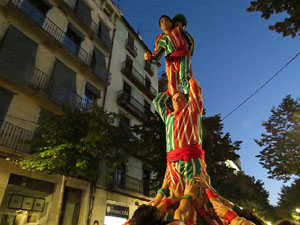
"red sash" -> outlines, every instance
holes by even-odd
[[[167,162],[169,162],[183,160],[186,162],[193,158],[199,158],[203,160],[204,160],[205,151],[202,149],[202,145],[199,145],[195,144],[193,145],[180,148],[177,148],[167,153]]]

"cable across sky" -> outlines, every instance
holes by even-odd
[[[225,116],[222,119],[223,121],[233,113],[239,108],[243,105],[255,95],[262,89],[272,80],[278,75],[291,63],[300,55],[300,52],[299,52],[290,60],[277,72],[273,75],[262,85],[257,89],[249,96],[242,102],[237,106],[230,112]]]

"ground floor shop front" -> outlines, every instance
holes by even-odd
[[[0,158],[0,225],[87,225],[92,224],[97,220],[99,224],[116,225],[124,223],[133,213],[138,206],[147,202],[147,200],[144,196],[119,190],[111,189],[111,190],[101,186],[93,187],[90,182],[72,178],[68,178],[65,184],[63,177],[59,175],[49,176],[42,174],[29,172],[21,169],[12,162]]]

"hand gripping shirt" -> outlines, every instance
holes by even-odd
[[[189,82],[190,83],[189,98],[188,104],[179,112],[174,113],[167,107],[166,102],[170,97],[168,93],[169,92],[159,93],[153,101],[155,107],[158,113],[161,117],[165,124],[166,130],[166,137],[167,153],[177,148],[187,147],[193,145],[202,145],[202,119],[203,107],[201,89],[197,82],[192,77]]]

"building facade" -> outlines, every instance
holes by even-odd
[[[111,0],[0,0],[0,167],[0,224],[18,225],[29,224],[92,224],[95,219],[103,224],[105,216],[128,218],[137,206],[147,200],[148,191],[145,184],[150,175],[140,160],[132,156],[119,171],[109,171],[103,162],[104,170],[112,174],[111,179],[104,176],[100,176],[97,186],[93,187],[89,182],[73,178],[68,179],[62,196],[63,177],[59,175],[53,176],[22,170],[11,161],[29,153],[30,147],[26,142],[32,139],[41,110],[46,109],[59,114],[63,113],[64,106],[87,110],[92,101],[110,111],[124,113],[124,119],[118,122],[125,130],[128,125],[141,124],[146,117],[148,111],[152,110],[151,101],[157,89],[157,69],[145,64],[143,53],[147,48],[138,36],[122,16],[120,11]]]
[[[158,87],[158,70],[156,65],[148,64],[144,59],[144,53],[149,50],[142,40],[140,35],[138,35],[122,15],[116,22],[116,27],[113,44],[112,53],[112,59],[110,65],[110,73],[112,74],[110,84],[107,88],[104,107],[108,111],[118,113],[122,115],[117,125],[121,126],[126,133],[130,134],[129,127],[135,125],[139,125],[148,119],[149,112],[154,112],[152,101],[157,93]],[[138,206],[148,201],[150,194],[149,186],[151,171],[140,159],[130,156],[128,162],[124,162],[121,168],[113,172],[103,164],[97,186],[94,193],[94,204],[92,216],[92,221],[97,220],[102,224],[120,224],[130,217]]]

